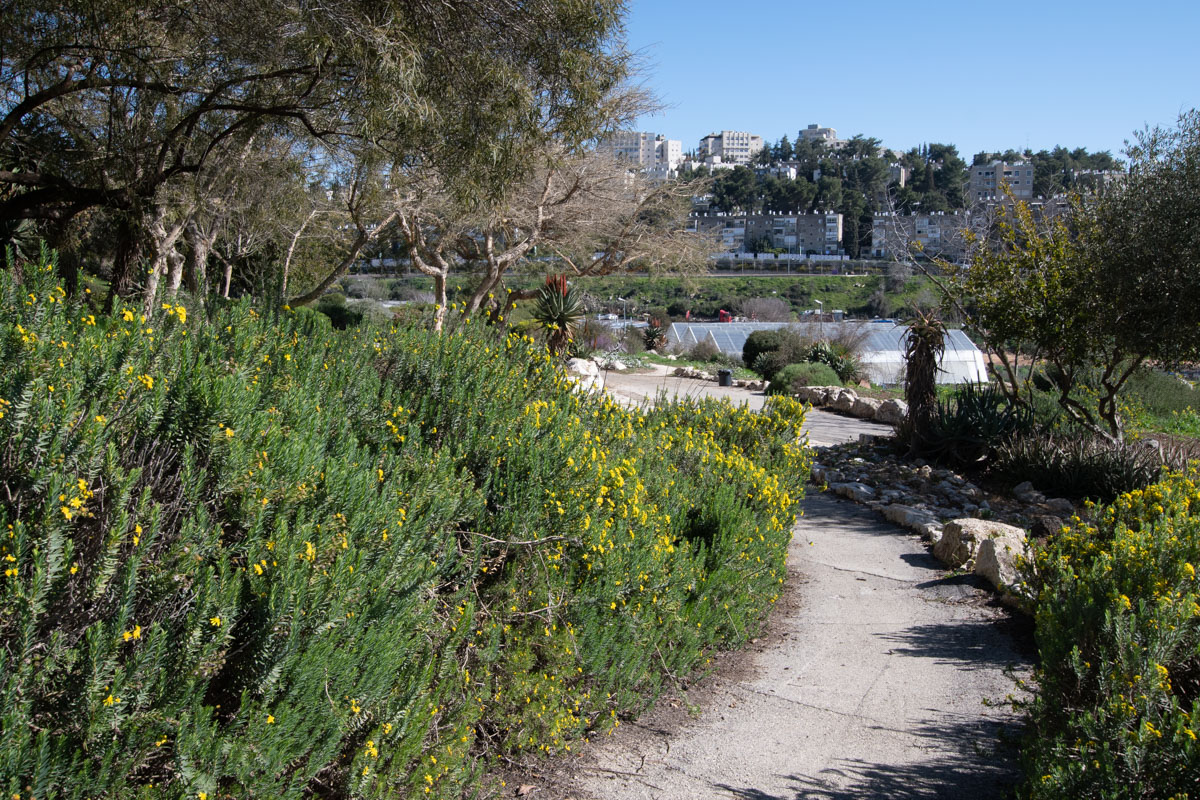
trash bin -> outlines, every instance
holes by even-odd
[[[728,369],[718,369],[718,378],[719,386],[726,387],[732,387],[732,370]]]

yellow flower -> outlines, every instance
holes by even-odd
[[[220,616],[214,616],[209,619],[210,624],[214,627],[219,627],[223,624]]]
[[[266,718],[266,723],[269,724],[274,724],[275,722],[275,718],[272,714],[268,714]]]
[[[225,428],[225,434],[228,438],[232,438],[235,434],[234,430],[231,428],[226,427],[228,428]]]
[[[125,310],[123,313],[123,320],[127,322],[134,320],[134,314],[129,310]]]

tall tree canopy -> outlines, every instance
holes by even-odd
[[[149,260],[152,280],[161,273],[198,203],[239,159],[272,141],[301,152],[324,147],[326,155],[366,151],[392,171],[418,164],[439,169],[462,198],[493,199],[530,170],[529,157],[552,138],[571,147],[593,137],[615,122],[609,100],[628,75],[629,57],[622,43],[620,0],[506,2],[502,0],[354,0],[323,4],[278,0],[250,3],[227,0],[168,0],[164,2],[5,0],[0,38],[0,229],[7,239],[23,223],[36,220],[51,239],[85,211],[103,214],[111,228],[113,290],[125,294],[153,287],[134,266]]]

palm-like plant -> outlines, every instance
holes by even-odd
[[[547,276],[545,286],[539,291],[533,311],[533,317],[541,326],[545,332],[548,349],[556,355],[563,351],[573,339],[585,316],[585,311],[579,294],[574,287],[568,286],[564,275]]]
[[[647,350],[655,350],[666,345],[667,340],[666,337],[667,330],[658,319],[651,319],[647,327],[643,333],[643,340]]]
[[[939,369],[938,363],[945,349],[946,326],[934,311],[927,314],[918,312],[910,324],[904,354],[906,366],[905,397],[909,408],[905,427],[910,438],[910,447],[914,453],[922,447],[929,433],[930,424],[937,405],[936,374]]]

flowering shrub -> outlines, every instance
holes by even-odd
[[[1041,657],[1025,755],[1030,777],[1025,794],[1032,798],[1182,798],[1200,796],[1200,584],[1196,578],[1200,559],[1200,474],[1194,466],[1188,473],[1172,475],[1161,483],[1120,496],[1091,525],[1077,520],[1035,554],[1035,575],[1040,587],[1037,602],[1037,639]]]
[[[0,791],[20,797],[456,797],[474,789],[493,755],[561,751],[644,707],[667,678],[701,666],[715,648],[737,645],[755,632],[784,579],[784,556],[810,458],[798,437],[803,407],[776,397],[762,415],[701,401],[634,412],[572,390],[559,367],[533,341],[473,324],[441,337],[420,330],[370,327],[337,332],[315,311],[263,315],[244,303],[198,312],[173,303],[149,317],[122,307],[104,316],[66,297],[42,262],[0,276]]]

